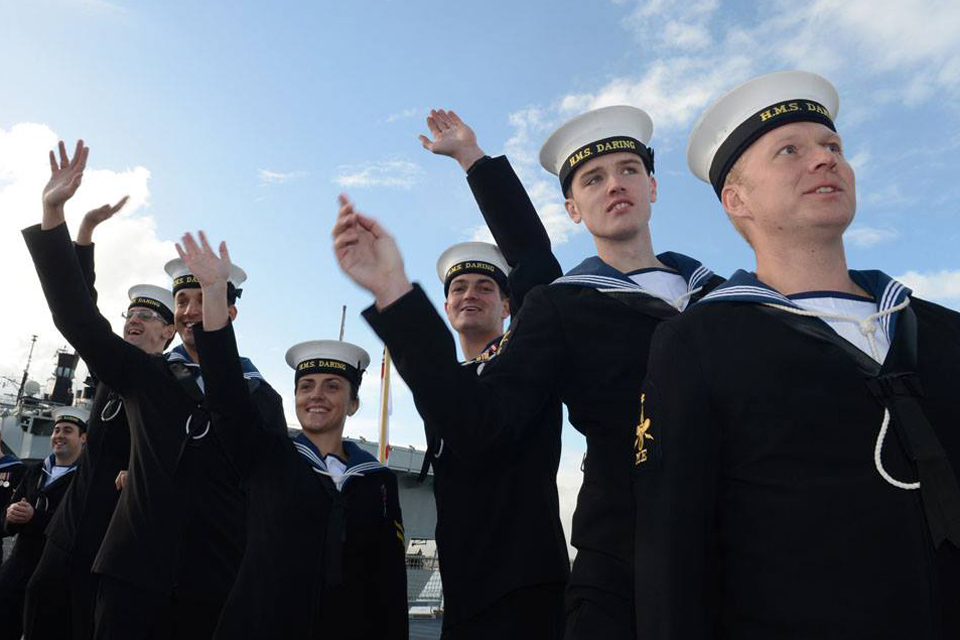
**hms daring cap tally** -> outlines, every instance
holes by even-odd
[[[511,270],[506,260],[497,246],[493,244],[484,242],[464,242],[453,245],[443,252],[437,262],[437,274],[444,287],[444,295],[448,294],[450,283],[456,277],[464,274],[475,273],[489,276],[497,283],[505,294],[509,291],[508,276]]]
[[[728,173],[738,158],[759,138],[772,129],[796,122],[806,121],[820,123],[835,131],[834,120],[837,116],[839,105],[838,93],[831,83],[819,75],[802,71],[784,71],[757,77],[731,90],[708,108],[694,127],[687,145],[687,159],[689,168],[695,176],[711,184],[719,198]]]
[[[164,268],[168,275],[173,279],[172,290],[174,297],[179,290],[190,288],[200,288],[199,282],[181,258],[176,258],[167,262]],[[247,278],[245,271],[235,264],[231,264],[230,274],[228,280],[228,299],[232,302],[241,296],[242,291],[239,287]]]
[[[347,342],[332,340],[317,340],[299,343],[289,348],[285,356],[286,363],[295,370],[295,383],[304,375],[319,373],[332,373],[342,376],[359,387],[364,372],[370,363],[370,356],[364,349]]]
[[[173,295],[170,290],[158,286],[146,284],[140,284],[129,288],[128,295],[130,302],[128,310],[135,307],[142,307],[150,309],[156,312],[168,323],[173,323],[174,319],[173,311],[174,307]]]
[[[55,424],[65,422],[73,424],[77,426],[81,432],[86,432],[90,414],[88,410],[79,407],[69,406],[64,407],[59,407],[55,409],[51,413]]]
[[[539,159],[545,169],[559,177],[562,191],[566,193],[576,169],[588,160],[608,153],[629,152],[640,156],[649,174],[654,172],[654,150],[647,146],[652,136],[653,122],[649,115],[641,109],[624,105],[617,105],[593,110],[571,119],[551,135],[540,150]]]

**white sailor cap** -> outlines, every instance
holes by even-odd
[[[295,383],[304,375],[319,373],[332,373],[342,376],[359,387],[364,372],[370,363],[370,356],[363,348],[347,342],[332,340],[316,340],[299,343],[289,348],[285,356],[286,363],[295,370]]]
[[[559,177],[562,190],[565,194],[575,171],[580,165],[592,158],[610,153],[629,152],[639,154],[649,174],[654,172],[654,150],[647,146],[652,136],[654,122],[646,112],[638,108],[625,105],[618,105],[596,109],[577,116],[564,124],[547,139],[540,151],[539,157],[542,166],[548,171]]]
[[[441,254],[437,262],[437,274],[444,287],[444,294],[447,295],[451,281],[456,277],[464,274],[475,273],[489,276],[497,283],[505,294],[509,291],[508,278],[511,269],[499,248],[491,243],[470,241],[452,245]]]
[[[154,311],[170,324],[174,321],[174,302],[173,295],[170,290],[158,286],[147,284],[139,284],[129,288],[128,295],[130,302],[128,308],[141,307],[148,308]]]
[[[65,422],[75,424],[81,432],[86,432],[90,414],[88,410],[79,407],[69,406],[55,408],[51,413],[55,424]]]
[[[834,121],[839,110],[839,99],[837,91],[829,81],[819,75],[802,71],[784,71],[757,77],[731,90],[706,110],[693,129],[687,145],[687,159],[689,168],[695,176],[711,184],[719,197],[728,173],[736,161],[753,143],[770,130],[791,123],[805,121],[818,122],[835,131]]]
[[[166,263],[164,269],[173,280],[172,291],[174,297],[179,290],[190,288],[200,288],[199,282],[181,258],[175,258]],[[242,291],[239,287],[247,278],[245,271],[235,264],[231,264],[231,269],[228,281],[228,300],[232,303],[241,296]]]

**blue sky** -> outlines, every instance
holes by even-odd
[[[100,0],[0,0],[0,269],[18,276],[13,292],[21,311],[1,316],[0,374],[19,377],[31,332],[42,334],[31,375],[43,381],[60,340],[50,324],[17,229],[39,219],[39,194],[46,177],[46,150],[58,139],[84,138],[91,147],[90,170],[67,220],[75,230],[85,208],[132,193],[129,210],[97,231],[102,310],[116,321],[127,287],[137,281],[165,282],[161,267],[179,233],[200,228],[228,241],[234,259],[250,273],[237,326],[243,350],[285,396],[290,422],[292,376],[281,358],[289,345],[305,339],[336,337],[342,304],[348,305],[346,339],[361,344],[379,361],[380,345],[358,314],[371,300],[339,274],[328,239],[338,191],[346,190],[362,210],[379,218],[398,238],[411,277],[423,282],[436,303],[442,294],[433,269],[436,258],[450,243],[482,236],[480,219],[461,170],[452,160],[430,155],[416,141],[429,107],[454,108],[475,130],[485,152],[510,156],[544,219],[565,269],[594,253],[589,235],[564,217],[559,188],[535,161],[540,144],[560,122],[592,107],[625,102],[648,110],[653,117],[659,191],[652,227],[655,248],[692,254],[722,275],[753,265],[751,253],[729,225],[711,190],[686,169],[685,141],[702,108],[728,88],[759,73],[798,67],[832,79],[842,96],[838,126],[857,172],[858,214],[846,240],[851,267],[882,269],[946,305],[960,307],[960,268],[955,247],[960,239],[960,184],[954,175],[960,140],[960,4],[936,1],[819,0],[812,3],[606,0],[450,3],[420,1],[324,2],[128,2]],[[424,438],[408,392],[400,383],[394,405],[393,442],[420,445]],[[568,506],[577,487],[582,438],[567,432],[561,488]],[[375,365],[363,394],[364,405],[347,432],[375,437],[377,388]]]

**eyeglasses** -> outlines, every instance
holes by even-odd
[[[127,321],[136,319],[142,322],[146,322],[155,319],[160,321],[164,324],[169,324],[160,314],[148,309],[137,309],[135,310],[130,310],[120,315]]]

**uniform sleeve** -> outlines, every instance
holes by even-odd
[[[669,322],[660,325],[653,336],[646,378],[642,393],[642,413],[634,444],[634,493],[636,501],[635,567],[637,637],[659,640],[691,640],[712,638],[718,592],[715,550],[715,509],[720,451],[720,433],[713,423],[707,388],[694,351],[688,348],[689,342],[673,331]]]
[[[41,230],[39,224],[23,230],[24,237],[34,262],[55,325],[64,337],[77,351],[82,359],[98,378],[119,393],[127,392],[138,383],[139,373],[148,363],[149,356],[137,347],[128,344],[113,332],[108,321],[100,314],[89,293],[65,223],[50,230]]]
[[[378,581],[377,587],[380,591],[378,600],[383,604],[386,624],[384,637],[393,640],[406,640],[408,636],[408,608],[405,557],[406,541],[399,501],[399,494],[396,476],[390,473],[390,479],[386,486],[386,515],[380,540],[379,557],[379,574],[384,578]]]
[[[561,275],[560,266],[553,254],[548,236],[537,212],[518,177],[504,155],[476,163],[468,173],[468,181],[482,215],[496,242],[511,268],[509,279],[512,316],[517,314],[527,293],[536,286],[550,283]]]
[[[95,278],[94,245],[81,245],[74,243],[74,246],[80,268],[89,293],[95,305],[98,300],[98,294],[95,285]]]
[[[223,447],[243,476],[249,475],[258,450],[263,446],[265,433],[262,416],[250,394],[240,361],[232,323],[228,323],[224,328],[206,333],[201,326],[194,327],[194,335],[201,365],[206,401],[211,414],[213,427]]]
[[[390,350],[398,371],[412,391],[420,415],[435,426],[447,446],[451,446],[460,460],[490,462],[487,456],[517,445],[527,425],[556,392],[557,378],[561,370],[558,353],[563,347],[556,311],[543,291],[534,291],[502,341],[497,357],[486,363],[482,375],[478,376],[473,367],[464,367],[457,362],[453,337],[420,287],[416,284],[413,291],[379,312],[373,306],[364,311],[364,316]]]
[[[288,437],[288,429],[280,395],[264,380],[254,393],[252,397],[261,417],[261,425],[269,432],[284,438]]]
[[[3,530],[7,536],[13,536],[23,531],[28,530],[29,523],[21,524],[15,524],[6,521],[6,507],[19,501],[27,496],[29,489],[38,479],[33,471],[35,467],[30,467],[23,475],[13,495],[7,505],[4,505],[2,517]]]

